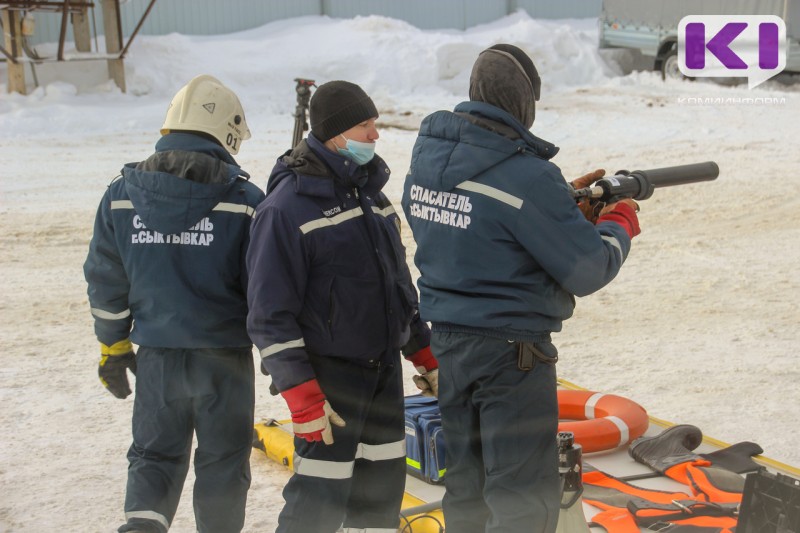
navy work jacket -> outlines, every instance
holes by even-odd
[[[602,222],[594,226],[583,217],[558,166],[549,161],[559,149],[535,136],[510,114],[484,102],[463,102],[452,111],[437,111],[423,120],[413,153],[401,203],[417,244],[415,262],[420,271],[420,312],[422,319],[434,323],[434,328],[473,331],[502,338],[535,342],[548,340],[550,332],[561,330],[562,321],[572,316],[576,296],[588,295],[609,283],[617,274],[632,244],[623,227],[613,222]]]
[[[263,191],[248,181],[249,177],[220,145],[199,135],[171,132],[157,141],[155,153],[144,162],[125,164],[121,177],[110,184],[99,205],[89,251],[84,267],[96,335],[101,343],[109,345],[128,338],[138,345],[171,348],[223,348],[252,346],[246,330],[246,285],[245,254],[249,239],[250,222],[256,206],[264,197]]]
[[[309,362],[309,355],[342,358],[367,365],[399,362],[400,348],[407,356],[429,344],[429,329],[418,317],[416,291],[412,283],[401,238],[399,217],[381,189],[389,180],[390,170],[382,159],[376,155],[367,165],[358,166],[346,157],[332,152],[312,135],[278,159],[269,180],[266,200],[258,207],[252,226],[252,242],[246,259],[250,274],[248,330],[261,355],[264,368],[272,375],[274,384],[281,392],[315,377]]]

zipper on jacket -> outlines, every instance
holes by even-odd
[[[329,291],[329,312],[327,320],[328,330],[329,336],[333,342],[334,339],[333,336],[333,316],[335,308],[334,301],[334,296],[333,283],[332,281]]]
[[[375,255],[375,259],[380,272],[382,273],[384,280],[384,286],[386,283],[386,272],[380,260],[380,253],[374,236],[370,228],[371,221],[370,217],[373,216],[373,212],[367,210],[361,202],[358,190],[354,186],[353,192],[364,217],[364,226],[368,240],[373,249]]]
[[[374,250],[374,256],[378,269],[381,274],[384,293],[384,299],[386,322],[387,332],[391,332],[392,328],[391,323],[394,317],[391,308],[391,296],[390,291],[394,289],[388,286],[388,278],[387,273],[380,259],[380,253],[376,239],[377,238],[373,233],[370,228],[371,221],[370,217],[375,216],[370,210],[369,214],[361,202],[359,193],[357,187],[353,187],[353,192],[364,217],[365,228],[368,239]],[[391,242],[389,242],[390,251],[393,252]]]

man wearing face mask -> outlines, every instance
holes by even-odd
[[[378,113],[374,103],[358,85],[341,80],[320,85],[310,102],[310,136],[279,158],[268,181],[267,197],[255,214],[247,257],[249,271],[248,300],[248,332],[262,355],[262,369],[269,373],[291,412],[295,440],[294,473],[284,490],[285,505],[279,517],[278,533],[333,533],[342,527],[344,531],[396,532],[405,482],[404,414],[400,350],[422,375],[414,376],[419,387],[437,393],[437,364],[429,349],[430,332],[417,313],[417,295],[410,276],[400,235],[399,217],[381,189],[389,179],[389,167],[373,151],[379,136],[375,123]]]
[[[590,207],[583,214],[559,168],[549,161],[559,148],[531,133],[541,82],[532,60],[521,48],[507,44],[497,44],[480,53],[470,76],[469,99],[451,111],[436,111],[422,122],[406,180],[402,204],[418,247],[414,259],[420,271],[420,312],[423,319],[432,323],[432,350],[440,364],[439,398],[446,446],[446,494],[442,502],[447,530],[462,533],[517,532],[552,533],[556,528],[561,500],[556,442],[558,416],[556,371],[557,351],[550,338],[572,314],[576,297],[591,294],[613,280],[631,249],[631,239],[639,233],[635,202],[627,200],[606,206],[597,218]],[[576,187],[584,187],[604,174],[599,170],[574,181]]]

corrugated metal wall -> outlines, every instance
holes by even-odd
[[[173,32],[196,35],[207,35],[231,33],[260,26],[275,20],[319,14],[320,0],[157,0],[142,28],[142,33],[159,35]],[[149,0],[130,0],[120,5],[123,24],[123,33],[129,36],[148,4]]]
[[[337,18],[348,18],[358,15],[376,14],[407,21],[420,29],[439,29],[446,28],[463,29],[495,20],[508,14],[509,0],[338,0],[322,0],[324,14]]]
[[[602,8],[602,0],[560,0],[557,2],[548,2],[540,0],[510,0],[514,10],[522,8],[533,18],[553,19],[598,17]]]
[[[524,9],[531,17],[551,19],[597,17],[600,13],[603,0],[561,0],[557,2],[542,0],[157,0],[139,33],[159,35],[175,32],[184,34],[203,35],[231,33],[257,27],[276,20],[311,15],[325,15],[336,18],[349,18],[359,15],[382,15],[406,21],[422,29],[464,29],[498,19],[519,9]],[[36,30],[32,43],[56,42],[60,31],[61,15],[54,13],[35,12]],[[122,0],[120,4],[124,41],[129,37],[149,4],[149,0]],[[102,14],[99,1],[95,0],[94,18],[97,34],[103,34]],[[67,39],[72,40],[71,24]]]

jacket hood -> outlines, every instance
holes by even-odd
[[[487,103],[498,107],[508,112],[527,128],[532,126],[535,116],[535,92],[532,77],[538,78],[535,68],[530,61],[531,74],[527,74],[522,66],[512,54],[502,49],[490,48],[480,54],[473,67],[470,78],[469,96],[471,100]]]
[[[552,144],[536,137],[511,115],[498,107],[482,102],[469,101],[459,104],[453,112],[439,111],[425,118],[421,124],[419,136],[422,140],[415,147],[409,174],[413,173],[419,150],[432,150],[436,152],[425,157],[426,164],[433,162],[434,167],[428,166],[425,172],[420,174],[426,182],[416,181],[420,185],[443,191],[449,191],[464,182],[477,177],[484,172],[519,153],[530,153],[547,160],[551,158],[558,152],[558,148]]]
[[[361,166],[355,165],[348,158],[327,149],[312,133],[309,136],[279,158],[270,175],[267,186],[267,196],[281,183],[288,178],[296,179],[295,190],[298,194],[323,197],[333,197],[336,185],[347,188],[359,187],[369,194],[375,194],[380,191],[389,179],[390,170],[384,161],[376,154],[370,162]]]
[[[279,157],[269,177],[266,192],[268,196],[280,183],[287,179],[294,178],[296,174],[306,177],[303,181],[304,193],[313,196],[329,196],[332,192],[333,182],[328,168],[311,150],[308,145],[307,140],[303,140],[294,147]],[[300,192],[300,186],[298,182],[298,192]]]
[[[239,177],[249,178],[248,174],[240,169],[231,156],[219,145],[201,137],[189,134],[174,133],[162,137],[156,145],[156,152],[148,159],[139,163],[128,163],[121,169],[126,191],[137,213],[146,227],[165,234],[176,233],[189,229],[210,213],[229,190],[236,185]]]

